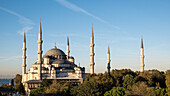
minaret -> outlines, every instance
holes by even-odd
[[[108,46],[108,57],[107,61],[108,65],[107,66],[108,72],[110,75],[110,68],[111,70],[110,64],[111,60],[110,59],[110,53],[109,44]]]
[[[69,37],[67,37],[67,52],[66,50],[67,55],[67,59],[69,59],[69,52],[70,54],[69,45]]]
[[[90,74],[94,74],[94,64],[95,66],[94,59],[94,54],[95,56],[94,49],[94,42],[93,29],[93,25],[92,25],[91,38],[90,51]]]
[[[56,45],[56,41],[55,44],[54,49],[57,49]]]
[[[22,82],[23,84],[26,72],[26,39],[25,32],[24,30],[24,36],[23,43],[23,47],[22,51],[23,49],[23,54],[22,58],[23,58],[22,71]]]
[[[38,56],[37,62],[38,68],[38,78],[36,79],[41,80],[42,80],[42,73],[41,75],[42,67],[42,51],[43,53],[42,49],[42,45],[43,41],[42,40],[42,36],[41,23],[41,18],[40,20],[39,29],[38,38],[38,42],[37,40],[38,46],[38,52],[37,50]]]
[[[141,63],[140,68],[141,66],[141,72],[145,71],[144,70],[144,65],[145,67],[144,62],[144,54],[143,41],[143,36],[141,39],[141,54],[140,59],[141,57]]]

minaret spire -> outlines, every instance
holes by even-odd
[[[141,38],[141,48],[143,48],[143,35]]]
[[[110,75],[110,68],[111,70],[110,64],[111,60],[110,59],[110,53],[109,44],[108,46],[108,60],[107,61],[108,65],[107,66],[108,72]]]
[[[94,41],[93,28],[93,24],[92,24],[91,37],[90,51],[90,74],[94,74],[94,64],[95,66],[94,59],[94,54],[95,56],[94,49]]]
[[[54,49],[58,48],[56,46],[56,41],[55,44]]]
[[[94,39],[93,30],[93,23],[92,25],[91,36],[91,43],[94,43]]]
[[[143,41],[143,37],[141,37],[141,54],[140,59],[141,57],[141,63],[140,68],[141,66],[141,72],[145,71],[144,70],[144,65],[145,67],[144,62],[144,52]]]
[[[23,58],[22,71],[22,82],[26,81],[24,79],[26,72],[26,42],[25,29],[24,31],[24,36],[23,43],[23,47],[22,51],[23,49],[23,54],[22,58]]]
[[[37,50],[38,56],[37,64],[38,66],[38,78],[36,79],[41,80],[42,78],[42,73],[41,75],[42,67],[42,52],[43,54],[42,47],[42,43],[43,43],[42,39],[42,35],[41,22],[41,18],[40,20],[39,29],[38,38],[38,42],[37,40],[38,44],[38,52]]]
[[[67,59],[69,59],[70,50],[69,49],[69,37],[67,35],[67,52],[66,50],[67,55]]]

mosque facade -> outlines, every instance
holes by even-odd
[[[85,79],[85,76],[89,73],[85,73],[85,67],[81,67],[80,65],[75,64],[75,61],[73,56],[70,56],[69,42],[69,38],[67,36],[67,47],[66,54],[60,49],[56,47],[56,43],[53,49],[48,50],[43,56],[42,54],[43,52],[42,47],[43,39],[42,41],[42,37],[41,20],[40,22],[38,36],[38,42],[37,40],[38,46],[38,50],[37,52],[38,56],[37,60],[28,71],[27,73],[26,70],[26,35],[24,31],[23,49],[23,54],[22,73],[22,83],[24,84],[26,92],[29,93],[31,89],[34,89],[40,87],[43,79],[56,80],[62,82],[71,82],[75,85],[79,85],[81,82],[82,84]],[[91,44],[90,45],[91,49],[90,58],[91,74],[94,74],[94,52],[93,27],[92,29],[92,33],[91,40],[93,40]]]

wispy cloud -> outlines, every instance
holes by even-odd
[[[23,35],[25,29],[26,33],[27,32],[32,29],[34,28],[29,26],[32,26],[36,24],[31,20],[20,14],[8,9],[1,7],[0,6],[0,10],[4,11],[18,17],[19,19],[19,23],[24,25],[26,27],[24,27],[20,30],[16,32],[19,33],[21,35]]]
[[[35,25],[33,21],[15,12],[11,10],[1,7],[0,6],[0,10],[2,10],[13,15],[17,16],[19,18],[19,22],[22,24],[29,25]]]
[[[21,35],[23,35],[25,30],[25,32],[27,32],[31,30],[32,29],[34,28],[32,27],[29,26],[25,27],[20,30],[18,30],[18,33]]]
[[[13,57],[1,58],[0,57],[0,62],[2,62],[10,60],[14,60],[22,57],[23,56],[11,56]]]
[[[97,16],[96,16],[91,13],[90,13],[87,11],[77,6],[76,5],[69,2],[65,0],[56,0],[57,2],[65,7],[77,12],[81,12],[89,16],[94,18],[99,21],[108,25],[117,29],[120,29],[120,27],[115,25],[110,24],[106,21]]]

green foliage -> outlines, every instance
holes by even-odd
[[[6,84],[1,85],[2,88],[4,88],[9,91],[15,91],[15,90],[14,86]],[[0,94],[0,96],[1,96],[1,95]]]
[[[145,82],[139,82],[135,84],[127,90],[126,89],[126,94],[132,96],[130,95],[137,96],[154,96],[154,94],[152,90],[148,90],[148,87]]]
[[[41,87],[48,87],[52,84],[52,80],[48,79],[43,79],[42,82]]]
[[[30,96],[35,96],[42,95],[44,92],[46,88],[42,87],[39,88],[33,89],[32,89],[30,93]]]
[[[165,82],[165,77],[163,73],[158,71],[159,70],[148,70],[150,71],[146,71],[142,74],[139,75],[147,80],[147,84],[151,87],[160,87],[165,88],[166,87]]]
[[[18,73],[14,79],[15,84],[18,85],[21,83],[22,79],[22,75],[19,74]]]
[[[157,87],[151,87],[147,89],[150,90],[153,92],[154,92],[155,96],[165,96],[166,94],[166,89],[165,88]]]
[[[70,93],[71,88],[73,87],[72,83],[69,83],[61,84],[55,80],[53,80],[52,84],[48,87],[47,87],[45,91],[45,95],[50,96],[68,96]]]
[[[167,71],[166,74],[166,81],[167,91],[166,89],[168,96],[170,96],[170,71]]]
[[[137,75],[134,79],[135,83],[140,82],[147,82],[148,80],[143,77],[138,75],[138,77]]]
[[[99,74],[97,80],[98,85],[99,83],[99,91],[100,95],[102,95],[107,91],[111,89],[112,89],[113,85],[114,87],[115,85],[116,80],[110,75],[107,73],[103,73],[105,74]]]
[[[99,90],[99,84],[97,83],[95,79],[89,81],[87,81],[82,84],[78,86],[77,91],[76,93],[78,94],[74,94],[72,95],[79,96],[94,96],[98,94]]]
[[[106,91],[104,95],[105,96],[127,96],[125,93],[125,88],[121,87],[113,87],[110,91]]]
[[[128,74],[129,74],[135,77],[137,74],[131,70],[129,69],[123,69],[119,70],[112,70],[111,75],[115,80],[116,82],[115,86],[116,85],[118,87],[122,87],[123,85],[122,86],[123,82],[123,76],[127,75]]]
[[[25,95],[25,91],[24,87],[22,83],[20,83],[20,84],[15,86],[15,90],[19,92],[19,94],[24,95]]]
[[[88,81],[89,81],[94,78],[97,78],[97,75],[95,74],[88,74],[86,77],[85,82]]]
[[[50,94],[61,94],[62,85],[59,83],[58,84],[56,80],[53,80],[53,83],[49,86],[50,87],[46,89],[45,93]]]
[[[71,88],[70,91],[70,95],[72,96],[76,96],[78,93],[78,89],[77,91],[78,87],[79,86],[75,86]]]
[[[127,75],[123,77],[123,87],[128,89],[129,88],[133,85],[135,81],[134,82],[134,77],[132,75],[128,74]]]
[[[64,84],[60,83],[55,80],[51,81],[53,80],[44,79],[41,85],[41,88],[31,90],[31,96],[43,95],[44,96],[128,96],[126,95],[133,96],[168,96],[165,94],[168,94],[165,89],[167,89],[167,92],[169,92],[170,86],[170,72],[166,72],[166,80],[164,72],[161,72],[157,70],[153,70],[145,71],[144,73],[138,72],[134,72],[129,69],[122,69],[120,70],[112,70],[110,74],[107,73],[107,72],[99,74],[88,74],[84,82],[78,86],[73,86],[73,84],[68,82]],[[20,90],[20,93],[24,93],[21,89],[23,89],[23,85],[21,86],[19,82],[21,82],[21,75],[17,75],[14,80],[18,85],[16,85],[16,89],[19,91]],[[166,87],[165,84],[165,79],[166,81]]]

